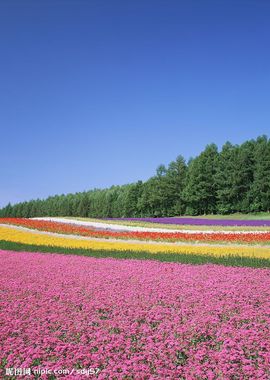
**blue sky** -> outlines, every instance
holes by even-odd
[[[168,1],[153,0],[105,1],[101,0],[7,1],[0,2],[0,107],[1,149],[0,172],[0,205],[61,193],[73,192],[131,182],[150,177],[160,163],[167,164],[181,153],[186,159],[199,153],[207,143],[215,142],[220,148],[227,140],[238,143],[270,132],[269,90],[270,86],[270,2],[266,0],[204,0]]]

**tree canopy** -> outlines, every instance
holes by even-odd
[[[249,212],[270,211],[270,140],[265,136],[261,136],[254,140],[248,141],[240,145],[234,145],[229,142],[225,143],[220,152],[215,144],[210,144],[196,157],[186,162],[183,157],[179,156],[167,166],[162,165],[158,166],[156,174],[145,182],[140,181],[122,186],[113,186],[107,189],[96,189],[81,193],[51,196],[43,200],[38,199],[6,206],[0,210],[0,217],[72,216],[100,218],[113,217],[159,217],[183,215],[222,214],[227,214],[235,212]]]

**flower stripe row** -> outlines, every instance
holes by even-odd
[[[222,226],[270,226],[270,219],[252,220],[248,220],[226,219],[218,219],[196,218],[189,218],[183,217],[179,218],[175,217],[167,217],[153,218],[106,218],[106,220],[119,220],[134,221],[138,221],[154,223],[170,224],[181,225],[187,225]]]
[[[15,242],[33,245],[43,245],[70,248],[78,248],[94,250],[119,251],[130,251],[156,253],[169,253],[209,255],[220,256],[238,256],[270,259],[270,249],[265,247],[251,246],[217,246],[193,244],[171,245],[164,243],[147,243],[149,242],[136,243],[125,241],[117,242],[107,241],[109,242],[90,240],[82,240],[79,238],[62,237],[31,232],[22,231],[14,228],[0,226],[0,240]]]
[[[83,236],[106,238],[127,239],[162,241],[193,241],[216,242],[225,242],[229,243],[234,242],[254,243],[259,242],[266,243],[270,242],[270,232],[243,233],[239,234],[235,233],[224,233],[220,232],[204,233],[166,232],[161,232],[121,231],[99,230],[89,227],[50,221],[26,219],[22,218],[2,218],[0,221],[1,224],[8,224],[20,226],[49,232],[53,232]]]

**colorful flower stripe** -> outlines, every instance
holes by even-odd
[[[0,218],[0,224],[10,224],[44,231],[78,235],[83,236],[105,238],[128,239],[162,241],[192,241],[215,242],[224,242],[228,243],[235,242],[253,243],[260,242],[270,242],[270,232],[244,233],[239,234],[235,233],[227,233],[225,234],[221,232],[207,233],[164,232],[128,232],[120,231],[122,232],[103,230],[92,229],[94,228],[56,222],[18,218]]]
[[[106,220],[116,220],[139,221],[144,222],[157,223],[183,225],[190,225],[221,226],[270,226],[270,220],[240,220],[220,219],[186,218],[177,218],[171,217],[173,218],[106,218]]]
[[[39,217],[33,219],[45,220],[49,220],[60,221],[65,220],[94,223],[98,222],[104,225],[114,226],[137,227],[141,227],[153,229],[165,229],[169,232],[170,231],[176,232],[185,230],[186,231],[209,231],[209,229],[212,231],[218,231],[223,232],[227,231],[231,232],[254,231],[270,231],[269,226],[217,226],[195,225],[173,224],[153,223],[142,220],[136,221],[136,220],[112,219],[109,220],[105,219],[74,217]]]
[[[98,250],[127,251],[131,251],[155,253],[163,253],[196,254],[203,255],[226,256],[231,255],[236,256],[262,258],[270,259],[270,249],[261,247],[251,246],[219,246],[185,245],[176,245],[163,243],[149,243],[109,242],[100,241],[75,239],[50,235],[46,235],[32,232],[27,232],[15,229],[3,227],[0,227],[0,240],[10,241],[19,243],[41,245],[53,246],[71,248],[78,248]]]
[[[208,265],[196,266],[146,261],[102,259],[24,252],[14,252],[0,251],[0,286],[3,293],[3,307],[0,313],[1,322],[0,343],[0,362],[5,363],[5,368],[41,368],[56,371],[60,369],[75,369],[73,375],[42,376],[42,379],[63,378],[77,380],[96,379],[95,375],[85,376],[79,369],[98,369],[98,380],[115,379],[184,379],[191,380],[240,379],[267,380],[270,376],[269,356],[270,348],[270,273],[263,269],[237,268]],[[0,378],[5,378],[4,370],[0,369]],[[33,375],[25,378],[35,379]]]

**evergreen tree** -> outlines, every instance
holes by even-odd
[[[254,151],[254,181],[250,190],[250,211],[270,211],[270,140],[268,140],[266,136],[262,136],[257,139]]]
[[[143,192],[143,185],[142,181],[138,181],[138,182],[127,187],[127,190],[125,194],[124,205],[124,216],[127,217],[137,217],[141,216],[139,211],[138,202]]]
[[[68,216],[77,216],[98,218],[113,217],[152,217],[184,215],[198,215],[218,212],[224,214],[235,212],[264,211],[270,211],[270,141],[265,135],[255,140],[248,141],[239,146],[235,146],[227,142],[219,153],[215,144],[208,145],[202,153],[186,165],[184,158],[180,156],[169,164],[167,169],[163,164],[158,167],[155,175],[145,182],[140,181],[136,183],[122,186],[113,186],[108,189],[94,189],[88,192],[51,196],[44,200],[39,199],[18,203],[14,205],[9,204],[0,210],[0,217]]]
[[[217,191],[217,212],[223,214],[232,213],[236,211],[235,204],[235,193],[234,189],[235,173],[236,149],[238,149],[229,142],[227,142],[222,148],[217,161],[217,168],[215,176],[215,179]]]
[[[254,141],[248,141],[237,148],[236,152],[237,152],[236,158],[234,162],[235,163],[234,178],[233,188],[235,201],[234,203],[234,207],[237,212],[249,212],[249,195],[251,187],[253,182],[254,170]]]
[[[211,214],[216,212],[216,191],[217,191],[215,179],[218,154],[217,146],[214,144],[207,145],[206,149],[196,158],[189,163],[186,185],[184,191],[184,195],[187,205],[187,213],[192,215]]]
[[[186,206],[183,193],[187,172],[187,166],[184,158],[180,154],[176,160],[171,162],[168,167],[166,177],[166,184],[167,182],[166,190],[169,201],[167,216],[183,215],[185,212],[185,208]]]
[[[77,215],[81,217],[86,217],[88,216],[89,202],[88,197],[86,193],[84,193],[81,198],[78,207],[78,213]]]

